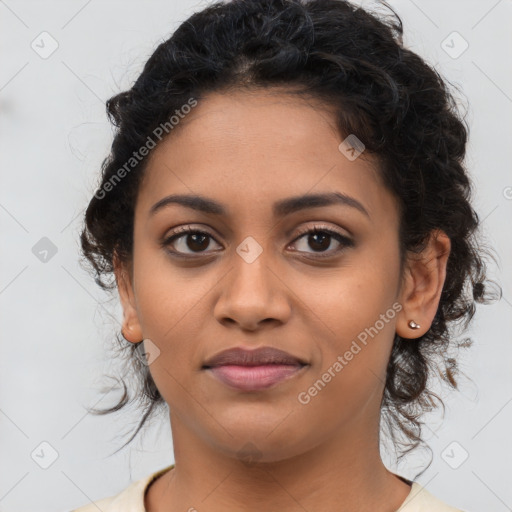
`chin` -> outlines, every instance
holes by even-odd
[[[236,427],[230,425],[225,428],[232,436],[225,432],[221,439],[217,439],[213,442],[219,450],[229,457],[237,459],[248,465],[256,465],[260,463],[272,463],[287,460],[307,451],[308,447],[304,441],[304,437],[309,437],[306,433],[302,433],[303,425],[301,431],[297,431],[297,425],[290,424],[282,425],[283,416],[274,420],[271,425],[252,422],[239,421]],[[295,426],[295,430],[291,430],[291,426]]]

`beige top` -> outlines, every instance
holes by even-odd
[[[173,468],[174,464],[149,475],[131,484],[118,494],[110,497],[99,500],[74,510],[71,512],[146,512],[144,505],[144,499],[145,493],[149,486],[154,480],[167,471]],[[410,492],[403,504],[396,512],[464,512],[441,501],[431,494],[417,482],[413,482]]]

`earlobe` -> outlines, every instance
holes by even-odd
[[[403,307],[397,319],[396,332],[400,337],[413,339],[423,336],[430,328],[438,308],[446,276],[446,269],[451,246],[449,237],[442,230],[436,230],[431,232],[427,245],[419,254],[414,253],[408,254],[403,285],[400,296],[400,301]]]
[[[138,335],[139,334],[134,334],[132,327],[124,322],[122,327],[121,329],[121,333],[124,339],[132,343],[138,343],[144,340],[142,334]],[[139,328],[136,332],[140,332]]]
[[[136,343],[140,342],[143,338],[142,331],[139,321],[135,303],[133,288],[129,273],[123,264],[116,255],[114,258],[114,272],[116,279],[117,286],[123,310],[123,323],[121,331],[122,336],[129,342]]]

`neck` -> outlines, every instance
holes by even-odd
[[[331,510],[356,512],[369,510],[396,511],[405,500],[410,491],[410,485],[388,470],[382,462],[379,450],[378,432],[372,436],[363,429],[354,429],[355,435],[349,437],[345,435],[325,442],[291,458],[272,462],[248,462],[213,449],[174,417],[171,417],[175,460],[175,467],[163,475],[150,487],[146,496],[146,512],[197,510],[206,509],[210,512],[237,510],[245,512],[295,510],[300,511]]]

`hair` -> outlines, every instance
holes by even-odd
[[[406,254],[421,252],[432,233],[440,229],[450,237],[451,245],[444,285],[433,323],[426,333],[413,341],[395,334],[380,410],[396,450],[401,447],[399,459],[423,442],[421,416],[444,402],[428,387],[431,377],[440,377],[449,387],[457,389],[458,362],[449,350],[472,345],[470,338],[457,340],[451,327],[466,329],[475,312],[476,303],[488,303],[485,252],[479,239],[480,221],[470,202],[473,186],[463,164],[469,129],[458,111],[457,102],[441,75],[402,43],[403,28],[401,18],[386,4],[393,15],[379,16],[343,0],[235,0],[212,4],[183,21],[171,37],[158,45],[131,88],[108,99],[106,103],[108,117],[116,129],[110,153],[102,164],[101,183],[88,205],[80,238],[82,252],[97,284],[106,291],[115,289],[114,257],[131,266],[135,203],[148,158],[140,158],[129,172],[120,174],[137,150],[145,145],[170,118],[193,98],[200,99],[211,93],[278,88],[299,96],[316,99],[330,107],[341,135],[355,134],[365,145],[365,153],[375,156],[384,184],[397,199],[400,215],[399,239],[401,262]],[[123,395],[116,406],[92,413],[105,414],[117,411],[135,398],[144,409],[144,416],[127,444],[131,442],[151,414],[165,403],[146,366],[136,354],[140,346],[117,336],[125,364],[138,384],[136,393],[132,396],[122,378]]]

